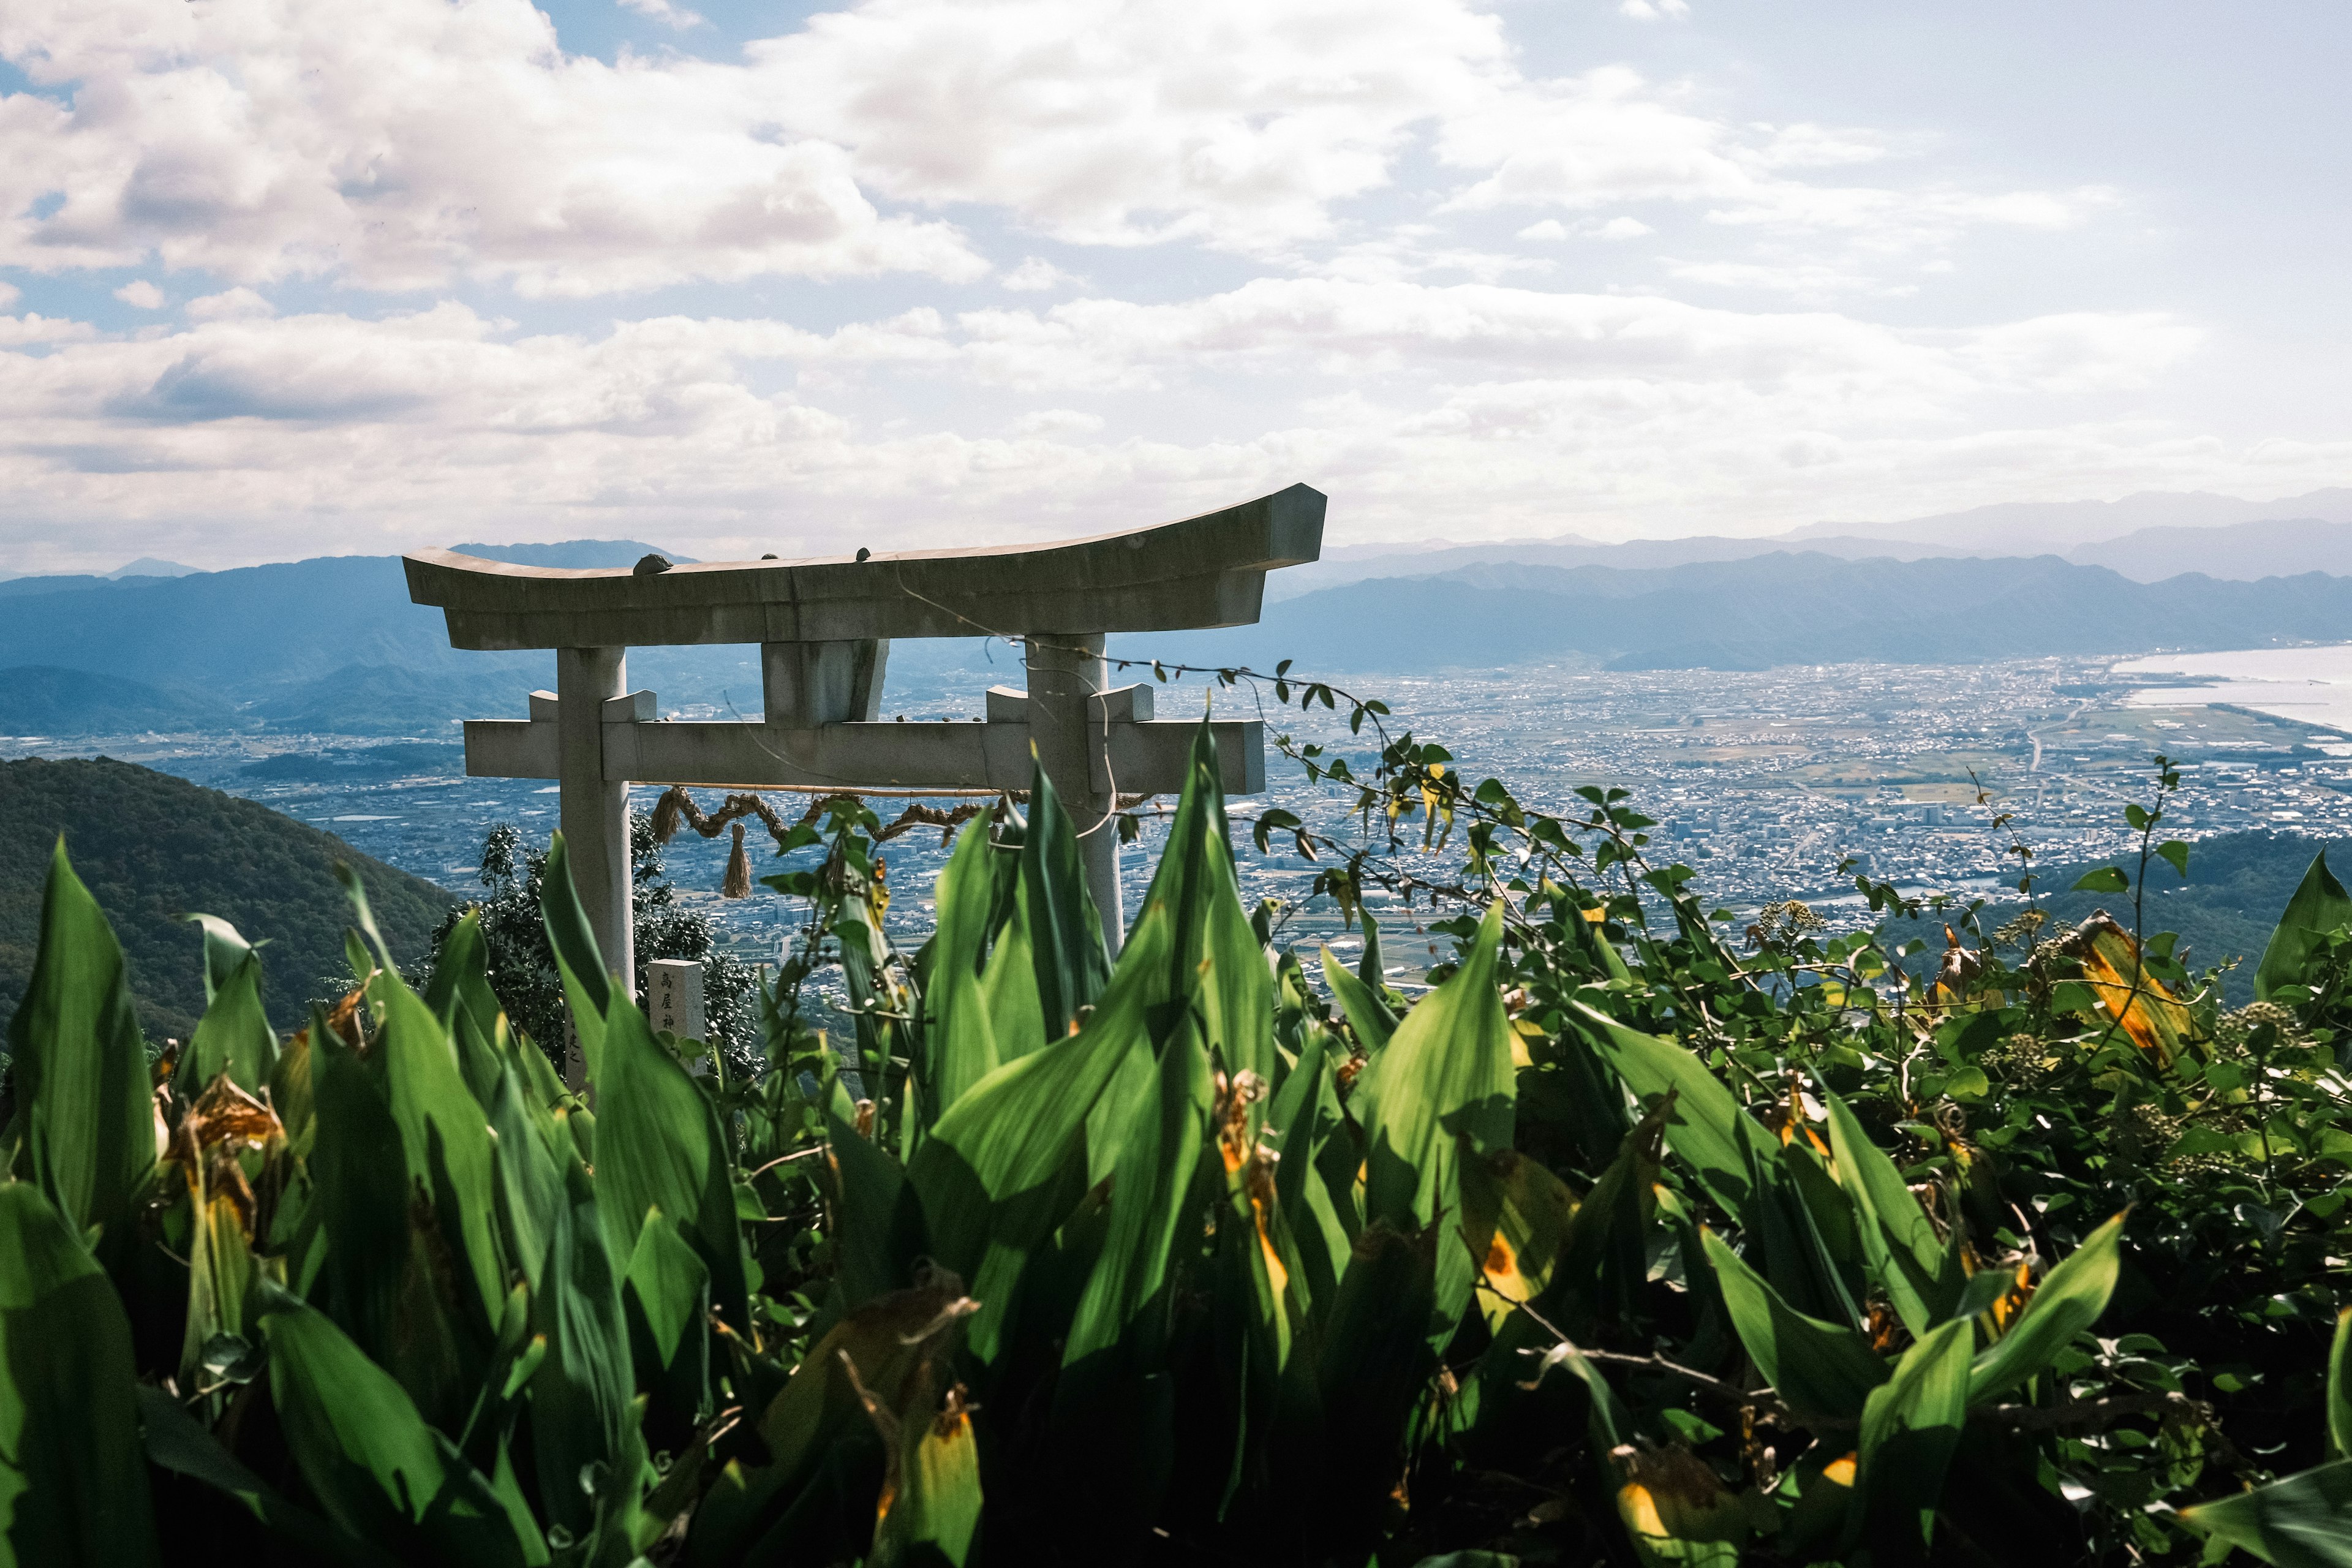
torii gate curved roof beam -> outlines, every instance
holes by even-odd
[[[866,562],[837,556],[805,560],[688,563],[641,576],[627,569],[563,569],[511,564],[436,549],[404,557],[413,602],[444,609],[453,647],[477,650],[832,641],[1056,632],[1158,631],[1252,624],[1259,618],[1265,572],[1318,559],[1327,497],[1299,484],[1236,506],[1163,525],[1060,542],[957,550],[873,552]]]

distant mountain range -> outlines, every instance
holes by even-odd
[[[1575,536],[1462,543],[1433,540],[1396,547],[1360,546],[1327,552],[1323,560],[1269,579],[1269,597],[1286,598],[1348,582],[1391,576],[1426,575],[1480,562],[1649,568],[1742,559],[1794,550],[1850,559],[2010,558],[2055,552],[2077,563],[2105,565],[2135,581],[2151,583],[2194,571],[2237,582],[2305,573],[2352,574],[2352,489],[2332,489],[2273,503],[2250,503],[2219,496],[2153,495],[2122,501],[2006,505],[1888,525],[1821,524],[1769,537],[1697,536],[1609,543]]]
[[[1475,563],[1433,575],[1362,580],[1270,605],[1255,627],[1114,639],[1114,653],[1265,668],[1288,657],[1306,668],[1360,671],[1489,667],[1570,656],[1613,668],[1762,668],[1782,664],[1857,662],[1937,663],[2135,650],[2239,648],[2293,642],[2352,640],[2352,578],[2313,574],[2241,584],[2189,574],[2151,584],[2056,557],[1849,561],[1824,554],[1778,554],[1652,569]]]
[[[1759,668],[1783,662],[1955,662],[2054,654],[2116,654],[2352,639],[2352,489],[2294,498],[2309,516],[2210,521],[2256,506],[2217,496],[2158,496],[2047,509],[1991,508],[1892,526],[1903,540],[1832,533],[1804,541],[1705,538],[1607,544],[1576,538],[1331,551],[1329,559],[1273,574],[1263,624],[1254,627],[1117,639],[1118,648],[1199,663],[1269,665],[1284,657],[1333,670],[1485,666],[1573,656],[1621,668]],[[45,735],[236,728],[453,739],[459,718],[520,716],[526,692],[554,682],[548,654],[452,651],[439,612],[410,604],[398,558],[346,556],[171,577],[31,577],[0,584],[0,735]],[[724,647],[631,650],[629,676],[669,710],[698,704],[753,715],[761,703],[756,648]],[[962,638],[894,646],[885,709],[924,709],[1017,674],[1017,657]],[[457,547],[487,557],[563,567],[627,567],[648,552],[690,560],[639,540]],[[2001,555],[1984,542],[2012,538],[2042,517],[2053,542],[2147,519],[2185,518],[2068,546],[2069,554]]]

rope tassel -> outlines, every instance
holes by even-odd
[[[732,845],[720,891],[723,898],[733,900],[748,897],[752,889],[743,826],[739,822],[732,826]]]

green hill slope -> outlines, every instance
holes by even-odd
[[[102,759],[0,762],[0,1021],[12,1016],[29,975],[37,942],[41,892],[56,837],[62,831],[75,868],[111,921],[123,946],[142,1025],[151,1038],[187,1037],[205,1005],[199,932],[179,917],[194,910],[226,918],[251,941],[266,940],[264,1003],[279,1028],[298,1027],[309,999],[328,990],[323,977],[346,973],[341,940],[351,911],[331,868],[340,858],[358,869],[385,939],[403,960],[425,953],[431,931],[453,899],[442,889],[355,851],[334,837],[261,806],[137,766]]]

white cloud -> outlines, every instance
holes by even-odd
[[[194,321],[266,317],[275,314],[275,308],[266,298],[251,289],[238,287],[222,292],[194,299],[184,308],[184,313]]]
[[[1076,436],[1090,435],[1102,429],[1106,421],[1098,415],[1064,408],[1040,410],[1024,416],[1013,423],[1016,433],[1026,436]]]
[[[1129,246],[1186,237],[1244,253],[1272,254],[1334,233],[1333,205],[1383,187],[1418,126],[1484,96],[1514,75],[1499,20],[1459,0],[1207,0],[1105,11],[1090,0],[873,0],[852,10],[816,16],[803,32],[752,46],[749,52],[793,125],[852,149],[858,176],[894,196],[929,203],[980,202],[1004,207],[1066,242]]]
[[[70,101],[19,92],[0,100],[0,264],[43,269],[162,262],[248,284],[327,273],[369,289],[431,289],[463,276],[504,281],[530,295],[580,295],[699,279],[911,271],[969,279],[987,268],[950,225],[885,215],[862,193],[841,148],[778,131],[772,83],[739,66],[683,59],[602,61],[562,53],[549,20],[523,0],[392,0],[355,8],[286,7],[254,0],[163,6],[116,0],[23,0],[0,14],[0,55]]]
[[[1015,291],[1044,291],[1083,283],[1083,279],[1039,258],[1032,256],[1025,258],[1004,274],[1001,280],[1003,288]]]
[[[1654,232],[1651,226],[1631,216],[1622,215],[1605,221],[1591,231],[1597,237],[1612,241],[1623,241],[1642,237]]]
[[[1515,237],[1523,240],[1547,242],[1564,241],[1568,237],[1568,229],[1558,218],[1548,218],[1538,221],[1517,231]]]
[[[151,280],[136,279],[113,290],[113,297],[138,309],[151,310],[161,309],[165,300],[163,291]]]
[[[708,26],[707,18],[696,12],[676,5],[670,0],[617,0],[623,7],[678,30]]]
[[[1639,21],[1656,21],[1664,18],[1685,19],[1689,13],[1687,0],[1622,0],[1619,9],[1622,16]]]

